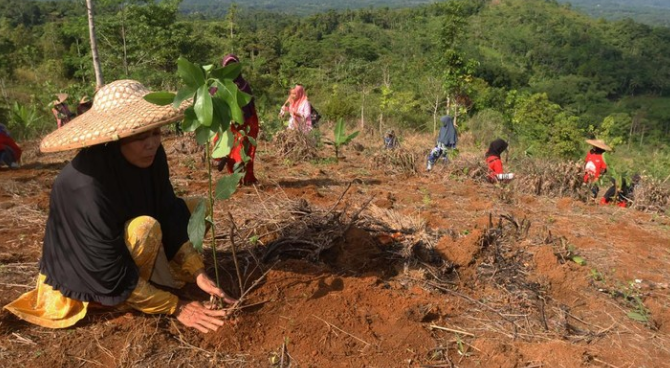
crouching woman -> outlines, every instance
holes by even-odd
[[[501,157],[502,153],[506,151],[508,147],[508,143],[504,140],[499,138],[490,143],[489,147],[485,155],[486,163],[489,169],[487,177],[488,181],[492,183],[501,183],[508,182],[514,178],[514,173],[504,173]]]
[[[190,213],[187,203],[176,196],[170,182],[167,158],[161,143],[161,126],[179,120],[183,112],[168,106],[158,107],[142,99],[149,91],[137,81],[123,80],[106,85],[97,92],[91,110],[44,138],[40,147],[44,153],[83,148],[56,178],[50,196],[50,204],[36,289],[25,294],[4,308],[25,321],[49,328],[71,327],[85,316],[92,307],[131,308],[144,313],[173,315],[180,323],[204,332],[212,331],[224,324],[226,310],[211,310],[198,301],[182,300],[172,293],[155,287],[180,288],[187,282],[195,282],[204,292],[230,303],[235,301],[224,293],[205,272],[202,259],[188,240],[187,229]]]

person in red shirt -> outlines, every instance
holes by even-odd
[[[607,151],[611,151],[611,149],[604,141],[597,139],[590,139],[585,141],[592,146],[585,159],[585,164],[584,169],[585,171],[583,180],[585,184],[591,185],[591,190],[595,199],[599,191],[599,187],[596,184],[600,176],[601,175],[607,173],[607,165],[602,155]]]
[[[496,183],[502,181],[508,181],[514,178],[514,173],[504,173],[502,162],[500,156],[507,149],[508,143],[504,140],[499,138],[491,142],[488,150],[485,155],[487,164],[489,168],[488,180],[492,183]]]
[[[20,162],[22,151],[21,149],[12,138],[10,134],[5,125],[0,123],[0,165],[5,164],[10,168],[15,169],[19,168],[18,162]]]

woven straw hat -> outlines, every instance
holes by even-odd
[[[610,151],[612,150],[603,140],[597,139],[590,139],[586,140],[586,142],[591,145],[602,149],[606,151]]]
[[[51,102],[51,105],[56,105],[61,104],[65,102],[69,96],[68,94],[64,93],[58,93],[60,94],[56,94],[57,99]]]
[[[166,106],[153,105],[142,98],[151,91],[135,80],[119,80],[101,87],[95,95],[92,107],[85,114],[81,114],[59,129],[46,136],[40,143],[40,151],[45,152],[57,152],[86,147],[98,144],[114,141],[150,130],[182,119],[184,110],[191,101],[185,101],[179,110],[173,108],[171,104]]]

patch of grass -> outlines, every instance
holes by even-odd
[[[371,174],[372,173],[368,170],[362,168],[358,168],[354,173],[355,174],[358,176],[370,176]]]
[[[645,305],[643,299],[643,294],[639,288],[636,281],[631,281],[624,283],[619,281],[607,282],[606,277],[596,269],[594,268],[590,270],[590,275],[593,283],[599,291],[606,293],[624,307],[628,309],[627,317],[635,321],[645,323],[650,322],[650,311]],[[613,275],[615,270],[610,271]]]
[[[420,188],[420,191],[423,196],[422,198],[422,202],[424,206],[430,206],[431,202],[432,202],[430,194],[430,191],[426,188]]]
[[[182,163],[184,166],[191,170],[196,170],[197,167],[195,159],[192,157],[187,157]]]
[[[592,280],[597,282],[600,281],[604,281],[604,277],[603,274],[596,269],[594,268],[593,267],[590,271],[590,273]]]
[[[311,164],[316,166],[325,165],[337,164],[338,163],[338,159],[334,157],[328,157],[324,158],[317,158],[309,161]]]

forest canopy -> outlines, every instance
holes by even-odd
[[[296,15],[288,5],[280,13],[253,7],[254,1],[228,4],[220,14],[214,7],[205,13],[183,13],[184,6],[197,1],[96,0],[96,24],[103,72],[107,81],[125,78],[136,79],[159,90],[176,86],[176,59],[181,56],[203,65],[217,62],[230,51],[239,55],[243,63],[245,76],[253,86],[264,129],[277,128],[276,113],[292,83],[303,83],[318,110],[329,120],[342,119],[377,129],[390,126],[432,133],[435,118],[443,113],[446,102],[462,117],[464,130],[485,127],[505,134],[528,155],[577,158],[583,154],[583,139],[596,136],[625,149],[658,156],[652,161],[634,155],[659,177],[669,170],[670,160],[666,152],[670,130],[670,28],[650,26],[627,19],[612,21],[591,18],[563,2],[539,0],[452,0],[401,8],[387,6],[325,11],[305,16]],[[52,128],[48,105],[55,93],[66,92],[72,96],[93,95],[94,82],[84,1],[41,2],[20,0],[5,0],[0,5],[0,85],[3,97],[0,107],[0,115],[26,137],[38,135]]]

